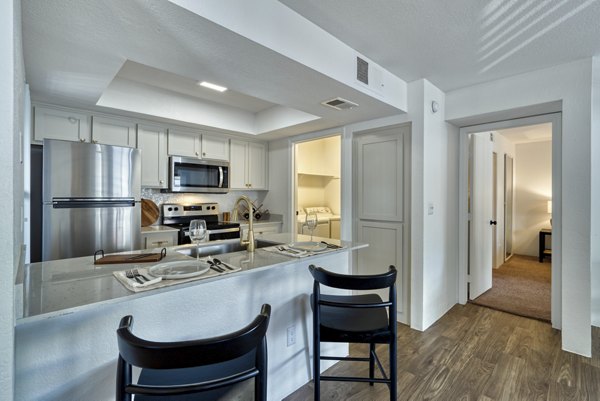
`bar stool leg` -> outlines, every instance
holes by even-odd
[[[394,338],[390,346],[390,351],[389,349],[390,357],[390,401],[396,401],[397,397],[397,342],[395,334]]]
[[[314,339],[313,369],[314,375],[313,373],[314,387],[314,401],[320,401],[320,344],[319,339],[317,335],[315,335],[313,341]]]
[[[370,343],[369,366],[369,378],[372,379],[374,378],[375,358],[374,360],[375,347],[375,343]],[[374,385],[374,381],[370,381],[372,382],[369,382],[370,386]]]

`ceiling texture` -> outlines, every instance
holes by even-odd
[[[279,0],[286,5],[407,82],[422,78],[427,79],[445,92],[479,83],[556,65],[600,54],[600,0],[493,0],[489,1],[471,0],[440,1],[436,0],[376,0],[368,3],[363,0]]]
[[[248,124],[217,127],[223,131],[254,135],[270,139],[330,128],[365,120],[393,115],[403,111],[327,76],[209,20],[164,0],[96,0],[92,1],[52,0],[22,0],[24,58],[27,78],[35,101],[107,111],[115,111],[202,126],[192,113],[189,118],[144,112],[143,103],[150,93],[170,99],[183,98],[190,109],[211,103],[217,111],[228,107]],[[600,0],[458,0],[454,1],[414,0],[281,0],[259,0],[284,5],[407,83],[424,77],[444,91],[451,90],[600,54]],[[338,95],[360,104],[357,108],[342,113],[319,104]],[[202,79],[231,88],[224,94],[214,93],[195,85]],[[124,101],[111,104],[123,88],[141,88],[138,97],[130,96]],[[292,117],[287,124],[259,124],[272,115]],[[284,27],[282,20],[273,22]]]

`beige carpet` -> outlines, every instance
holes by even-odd
[[[529,317],[550,322],[551,316],[551,263],[547,262],[541,263],[534,257],[515,255],[498,269],[493,269],[493,284],[492,288],[471,302],[475,304],[488,307],[522,316]]]

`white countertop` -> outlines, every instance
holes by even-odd
[[[152,226],[141,227],[141,231],[142,233],[163,232],[177,232],[180,230],[179,229],[168,226],[158,225],[150,225]]]
[[[111,304],[135,298],[140,298],[214,281],[295,263],[301,260],[308,261],[321,255],[309,256],[301,259],[285,256],[258,248],[253,254],[243,251],[218,255],[219,259],[234,266],[243,268],[238,272],[171,286],[148,291],[135,293],[128,290],[112,275],[112,272],[136,267],[132,264],[94,265],[92,257],[85,257],[37,263],[26,265],[20,280],[16,283],[17,287],[16,291],[22,291],[22,299],[18,296],[17,301],[21,302],[21,311],[17,315],[17,326],[28,322],[46,319],[96,307],[105,304]],[[264,235],[260,240],[281,244],[309,240],[310,236],[286,233]],[[335,240],[326,238],[328,242],[346,247],[334,252],[345,252],[368,246],[364,244]],[[167,255],[161,262],[190,259],[176,250],[181,247],[167,248]],[[153,264],[145,263],[137,266],[149,267]],[[137,252],[147,252],[147,250],[141,250]]]

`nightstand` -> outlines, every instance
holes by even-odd
[[[551,238],[552,233],[552,229],[544,228],[540,230],[539,235],[539,250],[538,259],[541,264],[543,262],[545,257],[549,257],[551,258],[552,253],[551,249],[546,248],[546,236],[550,236]]]

